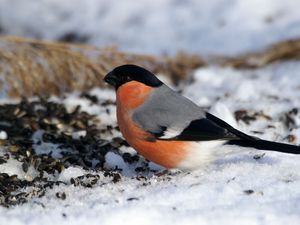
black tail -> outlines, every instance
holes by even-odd
[[[286,144],[275,142],[264,140],[262,140],[256,137],[248,135],[234,128],[228,124],[224,121],[213,115],[209,113],[206,113],[206,117],[221,127],[226,129],[231,133],[235,135],[236,135],[237,139],[228,141],[226,144],[232,145],[236,145],[244,147],[251,147],[256,149],[270,151],[274,151],[293,154],[300,154],[300,146],[298,146]]]
[[[251,147],[256,149],[270,151],[274,151],[286,153],[295,154],[300,154],[300,146],[291,145],[282,143],[275,142],[264,140],[256,139],[258,140],[231,140],[226,143],[227,144],[232,145],[236,145],[244,147]]]

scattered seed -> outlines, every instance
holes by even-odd
[[[288,142],[291,143],[295,142],[296,140],[296,136],[291,134],[287,136]]]
[[[253,156],[253,159],[258,160],[264,157],[265,155],[265,153],[261,153],[263,154],[257,154]]]
[[[66,199],[66,195],[65,192],[57,192],[56,195],[57,198],[64,200]]]
[[[6,163],[7,161],[2,157],[0,157],[0,164]]]
[[[119,173],[116,171],[105,171],[104,176],[106,177],[110,177],[114,178],[112,180],[113,183],[116,183],[120,181],[121,180],[121,176],[120,173]]]
[[[243,192],[248,195],[250,195],[254,193],[254,190],[250,189],[246,190],[243,191]]]
[[[23,161],[22,168],[25,173],[27,173],[29,168],[29,164],[25,161],[24,163]]]
[[[234,114],[237,121],[239,121],[241,120],[247,124],[251,124],[249,123],[258,119],[258,118],[262,118],[268,120],[272,120],[272,118],[268,115],[267,115],[262,111],[254,112],[250,112],[244,109],[240,109],[242,110],[236,110]]]
[[[140,199],[136,197],[130,197],[132,198],[127,198],[127,201],[136,201]]]

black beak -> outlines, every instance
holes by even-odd
[[[117,77],[111,72],[110,72],[104,77],[104,81],[113,86],[116,87],[118,82]]]

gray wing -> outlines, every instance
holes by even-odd
[[[212,120],[207,118],[207,113],[194,103],[188,99],[180,95],[165,85],[161,85],[156,91],[152,93],[148,101],[134,111],[133,115],[133,119],[136,124],[153,135],[156,139],[167,140],[190,140],[199,141],[210,140],[225,139],[229,140],[233,139],[237,139],[237,136],[233,134]]]

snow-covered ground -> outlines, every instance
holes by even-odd
[[[142,158],[130,164],[124,161],[120,154],[109,151],[106,155],[104,168],[109,169],[122,168],[121,176],[115,176],[99,170],[85,169],[80,166],[72,165],[60,173],[43,174],[52,180],[64,182],[46,189],[45,196],[28,198],[27,203],[7,208],[0,206],[0,224],[14,225],[67,224],[123,224],[261,224],[300,224],[300,156],[259,151],[250,149],[225,157],[208,168],[190,172],[181,172],[158,176],[149,170],[137,172],[136,168],[146,163]],[[0,0],[0,33],[54,40],[70,39],[83,41],[103,47],[112,44],[131,52],[160,54],[165,53],[173,54],[180,50],[202,54],[219,54],[232,55],[261,49],[273,42],[300,36],[299,1],[295,0],[204,0],[200,1],[158,0],[123,1],[109,0],[39,0]],[[300,62],[296,61],[277,64],[255,70],[240,70],[211,66],[196,70],[191,82],[179,85],[183,94],[243,131],[266,139],[300,145]],[[76,93],[70,93],[67,98],[52,97],[52,101],[63,103],[71,112],[77,105],[81,105],[81,109],[91,114],[95,114],[99,120],[97,126],[116,125],[115,107],[112,103],[106,106],[90,101]],[[31,166],[26,173],[20,161],[11,158],[6,163],[0,162],[0,173],[17,174],[20,179],[31,180],[40,174]],[[60,148],[55,144],[46,143],[41,139],[42,133],[38,130],[33,136],[35,154],[48,154],[58,159],[62,157],[61,152],[69,150]],[[114,91],[95,89],[90,92],[97,97],[100,103],[109,100],[114,101]],[[74,140],[86,135],[86,130],[77,130],[70,135]],[[102,134],[108,141],[113,137],[120,137],[120,133],[113,129],[112,133]],[[4,143],[11,136],[0,129],[0,144]],[[134,149],[122,146],[120,151],[134,154]],[[93,184],[89,188],[79,183],[86,179]],[[163,169],[158,166],[150,163],[150,169],[157,171]],[[8,150],[4,147],[0,147],[0,158]],[[9,99],[0,99],[1,103],[16,102]],[[89,176],[79,179],[83,175]]]
[[[132,51],[140,53],[152,53],[156,54],[167,53],[173,54],[180,50],[202,54],[220,54],[231,55],[247,51],[258,50],[276,41],[300,36],[300,21],[299,12],[300,2],[296,0],[207,0],[190,0],[186,1],[174,0],[143,0],[135,1],[125,0],[121,1],[115,0],[91,0],[87,1],[77,0],[42,0],[38,1],[32,0],[0,0],[0,29],[3,33],[38,38],[55,40],[59,39],[83,41],[100,46],[117,45],[123,50]]]
[[[45,197],[30,199],[28,203],[9,208],[0,207],[0,224],[76,224],[199,224],[300,224],[300,157],[296,155],[257,151],[250,149],[222,158],[209,168],[188,172],[182,172],[159,176],[136,172],[136,164],[128,165],[119,155],[109,152],[106,156],[106,167],[111,168],[117,166],[123,169],[121,178],[114,181],[102,171],[83,170],[80,166],[72,166],[55,175],[53,179],[65,182],[46,191]],[[250,134],[265,138],[282,142],[288,142],[287,135],[294,134],[295,138],[291,140],[292,144],[300,144],[300,62],[288,62],[257,70],[242,71],[229,68],[207,67],[195,71],[193,82],[183,87],[183,94],[204,107],[208,107],[210,111]],[[111,115],[107,114],[103,108],[96,104],[92,104],[85,99],[79,98],[77,94],[72,94],[65,99],[52,98],[56,101],[61,101],[70,108],[80,104],[85,111],[95,114],[102,119],[103,124],[116,124],[114,106],[110,105]],[[91,188],[71,184],[71,179],[88,173],[100,176],[98,180]],[[91,93],[97,96],[100,101],[109,99],[114,100],[114,91],[94,89]],[[14,164],[10,168],[5,163],[1,172],[12,172],[25,176],[15,168],[21,165]],[[243,112],[253,119],[243,118],[236,123],[234,116],[238,112]],[[131,148],[123,147],[123,151],[134,152]],[[287,116],[292,119],[292,123],[286,123]],[[160,169],[152,164],[152,169]],[[30,170],[31,175],[34,176],[34,171]],[[114,136],[120,135],[117,131]]]

